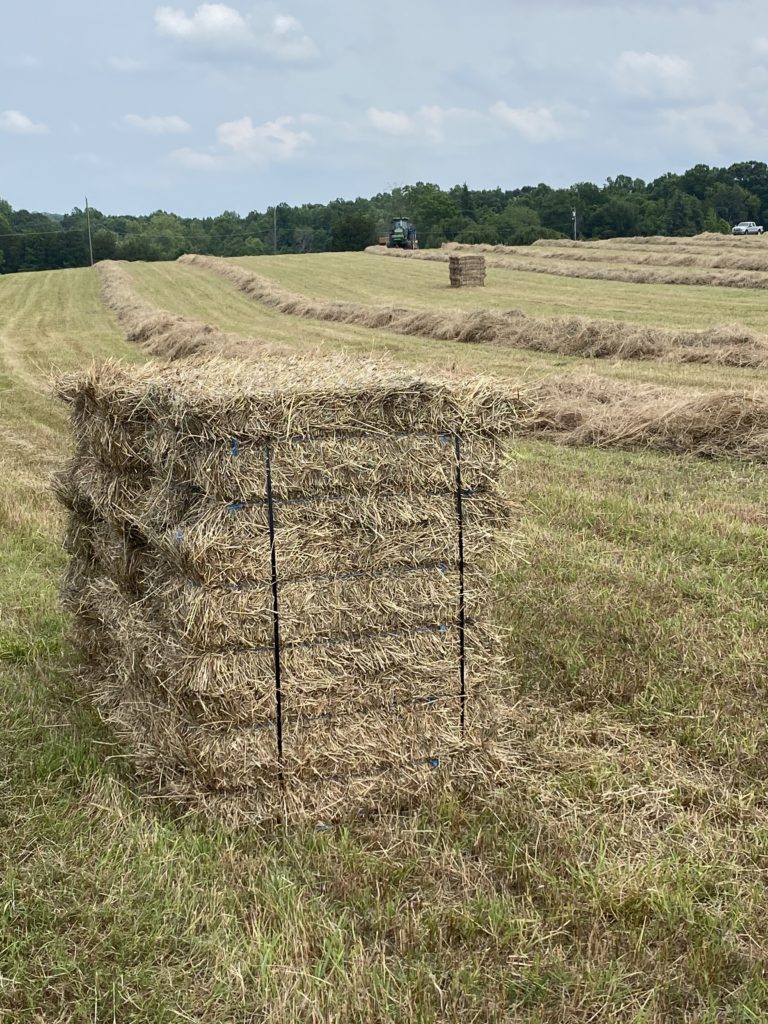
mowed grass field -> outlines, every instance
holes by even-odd
[[[211,322],[225,329],[306,351],[329,347],[367,354],[381,352],[408,364],[497,374],[528,382],[554,372],[593,373],[625,380],[703,389],[768,387],[768,371],[692,364],[595,360],[529,351],[424,339],[329,322],[315,322],[284,315],[252,301],[227,280],[198,267],[177,263],[127,264],[136,288],[143,300],[188,317]],[[446,265],[349,253],[233,260],[296,291],[325,298],[355,300],[354,283],[359,274],[361,301],[411,307],[448,305],[451,299],[455,308],[482,308],[485,289],[449,289]],[[528,277],[554,294],[560,284],[588,291],[595,284],[620,297],[629,293],[638,304],[648,286],[609,282],[570,281],[533,274]],[[517,306],[514,276],[506,273],[497,286],[499,307]],[[671,325],[675,314],[661,304],[652,305],[649,295],[647,312],[662,326]],[[720,316],[713,312],[713,324],[725,321],[728,300],[743,294],[732,289],[725,289]],[[688,302],[690,288],[676,287],[666,305]],[[540,308],[532,297],[525,312],[547,314],[553,310],[543,298]],[[337,296],[332,291],[333,267],[340,283]],[[389,268],[396,268],[396,278],[388,277]],[[396,281],[407,282],[400,294]],[[577,312],[581,306],[576,302],[570,312]],[[707,326],[703,320],[693,326]],[[762,303],[768,311],[768,298]]]
[[[452,244],[447,247],[453,252],[485,252],[492,266],[502,269],[585,279],[599,279],[661,285],[711,286],[757,290],[768,288],[768,250],[764,237],[736,237],[704,233],[692,239],[629,238],[575,243],[569,240],[542,240],[531,246],[465,246]],[[387,251],[372,247],[371,251],[377,254]],[[430,253],[420,253],[418,257],[430,258]]]
[[[48,475],[67,456],[66,416],[47,395],[50,374],[106,356],[139,359],[99,300],[98,275],[86,270],[0,276],[0,1022],[24,1022],[412,1022],[750,1022],[768,1019],[768,834],[766,713],[768,558],[765,467],[527,442],[514,445],[510,481],[521,507],[517,562],[497,585],[510,665],[506,730],[511,763],[492,798],[427,807],[416,815],[331,828],[224,834],[138,798],[128,765],[77,689],[77,660],[56,602],[62,522],[48,489]],[[590,371],[586,362],[431,342],[294,319],[264,310],[223,281],[196,268],[157,264],[129,268],[142,298],[220,326],[308,350],[320,345],[364,352],[385,350],[411,363],[495,370],[508,377]],[[437,264],[336,255],[249,260],[254,269],[300,291],[329,297],[430,305],[448,270]],[[551,293],[550,307],[508,273],[484,293],[440,291],[439,303],[476,302],[498,289],[498,303],[537,312],[584,312],[588,294],[647,304],[653,322],[697,325],[688,287],[665,288],[665,302],[651,299],[655,287],[527,276]],[[703,367],[595,363],[595,371],[695,386],[766,387],[760,374]],[[734,290],[727,301],[760,299]]]
[[[232,263],[271,277],[292,290],[323,298],[424,307],[519,309],[530,315],[579,315],[595,318],[620,319],[665,326],[698,328],[735,321],[768,332],[768,298],[760,291],[719,287],[646,284],[556,277],[538,273],[488,268],[485,288],[454,289],[449,286],[447,265],[437,262],[388,258],[360,253],[326,253],[301,256],[251,257],[231,258]],[[538,248],[525,247],[529,260]],[[540,249],[543,258],[553,250]]]

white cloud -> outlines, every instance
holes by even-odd
[[[220,158],[206,151],[199,151],[188,148],[182,148],[173,151],[171,154],[171,159],[183,166],[191,169],[200,170],[212,169],[219,166],[221,162]]]
[[[203,3],[190,16],[181,9],[165,6],[158,8],[155,13],[155,24],[158,32],[201,48],[226,53],[259,53],[281,61],[298,62],[310,59],[317,55],[317,48],[311,37],[306,33],[300,20],[289,14],[276,14],[270,21],[256,22],[233,7],[219,3]]]
[[[293,32],[301,30],[301,24],[299,20],[293,16],[289,15],[277,15],[273,20],[274,31],[280,34],[289,34]]]
[[[457,129],[460,124],[461,128],[453,138],[465,142],[470,141],[469,130],[481,123],[487,121],[487,115],[475,110],[455,107],[448,108],[437,105],[423,105],[418,112],[421,129],[430,140],[437,143],[445,141],[446,128],[451,139],[451,128]]]
[[[313,137],[299,126],[319,120],[312,114],[302,114],[295,117],[286,116],[260,124],[255,124],[250,116],[220,124],[216,131],[216,143],[200,150],[181,148],[174,150],[170,155],[170,159],[184,167],[198,170],[241,165],[245,162],[264,164],[290,160],[298,156],[306,146],[314,142]]]
[[[107,65],[114,70],[123,73],[134,73],[142,70],[144,66],[142,62],[134,58],[126,57],[110,56],[107,60]]]
[[[513,107],[500,100],[491,107],[491,114],[504,124],[514,129],[533,142],[545,142],[558,138],[564,134],[564,128],[558,121],[552,109],[548,107]]]
[[[192,127],[183,119],[176,115],[159,116],[155,115],[145,117],[135,114],[125,114],[122,121],[129,126],[151,134],[169,134],[189,132]]]
[[[238,120],[221,124],[217,130],[217,137],[220,144],[234,153],[258,162],[290,159],[299,153],[301,149],[312,142],[313,138],[308,132],[294,129],[296,119],[292,117],[282,117],[256,126],[249,115]]]
[[[715,155],[736,142],[748,142],[753,146],[764,146],[764,133],[759,132],[751,115],[741,106],[723,101],[682,109],[668,109],[661,111],[661,123],[665,130],[676,139],[685,142],[698,154],[705,152]]]
[[[367,112],[368,121],[379,131],[398,136],[413,134],[416,130],[416,123],[413,117],[403,112],[383,110],[374,107],[370,107]]]
[[[36,135],[48,134],[49,130],[47,126],[41,123],[35,123],[28,116],[17,110],[7,110],[0,113],[0,129],[9,132],[17,134]]]
[[[388,135],[399,136],[417,135],[437,144],[445,141],[446,129],[461,122],[463,126],[462,130],[451,137],[456,140],[465,141],[467,137],[466,133],[472,125],[487,120],[487,116],[475,110],[455,107],[444,107],[437,105],[423,105],[412,112],[383,110],[375,107],[368,108],[366,116],[369,124],[377,131]]]
[[[189,16],[182,10],[165,6],[158,8],[155,13],[155,24],[160,33],[182,39],[208,42],[229,41],[238,41],[250,31],[247,22],[237,10],[224,4],[216,3],[204,3],[197,8],[193,15]]]
[[[623,51],[614,65],[612,76],[614,81],[621,92],[630,97],[643,98],[686,96],[692,92],[694,81],[694,71],[692,65],[680,56],[668,54],[657,54],[650,52]]]
[[[277,15],[272,20],[270,31],[264,33],[262,37],[262,45],[265,50],[280,59],[301,61],[316,56],[317,48],[310,36],[305,33],[301,22],[292,15]]]

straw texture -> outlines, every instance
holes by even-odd
[[[542,437],[561,444],[648,448],[678,454],[768,462],[768,403],[761,390],[711,392],[622,382],[590,374],[566,374],[523,383],[484,380],[480,386],[489,414],[484,433],[475,422],[465,434],[465,448],[472,449],[465,468],[472,474],[475,466],[492,468],[499,454],[498,437],[512,433]],[[752,366],[766,365],[768,338],[737,325],[689,331],[578,317],[527,317],[518,312],[401,310],[353,303],[326,303],[281,290],[270,280],[214,258],[188,258],[225,275],[260,302],[267,295],[294,315],[334,317],[414,334],[433,332],[435,337],[526,347],[592,357],[653,358]],[[185,490],[147,490],[143,468],[153,459],[168,469],[183,457],[187,484],[224,499],[248,497],[239,487],[262,458],[259,448],[240,442],[237,464],[219,457],[231,440],[221,434],[218,446],[201,445],[177,430],[176,420],[164,418],[162,428],[146,432],[141,405],[118,402],[98,399],[102,385],[94,379],[91,399],[78,423],[79,434],[98,457],[97,465],[78,464],[79,487],[109,489],[124,509],[144,500],[146,514],[154,516],[169,502],[180,502]],[[454,471],[449,462],[434,462],[432,441],[407,431],[405,438],[394,434],[357,438],[354,464],[346,441],[326,432],[291,450],[290,471],[283,473],[280,462],[273,466],[277,490],[295,497],[307,491],[361,493],[429,487],[430,491],[449,488]],[[148,344],[162,355],[191,364],[186,349],[242,359],[273,356],[272,349],[244,336],[227,335],[231,348],[222,351],[215,339],[217,329],[205,324],[203,336],[184,330],[185,343],[165,333],[164,318],[172,315],[158,308],[159,335],[148,334]],[[150,310],[133,291],[129,277],[119,264],[100,264],[101,273],[121,286],[104,297],[127,328],[135,321],[125,312],[137,304]],[[378,468],[375,477],[359,475],[373,460]],[[216,379],[228,373],[223,359],[216,364]],[[162,377],[173,382],[173,368],[164,367]],[[319,367],[313,385],[327,375]],[[99,467],[102,462],[111,468],[106,477]],[[114,370],[118,393],[122,377]],[[114,476],[113,466],[124,471]]]
[[[407,805],[430,791],[479,784],[495,770],[494,726],[502,676],[497,635],[490,624],[494,560],[507,550],[513,509],[498,484],[504,465],[503,439],[520,413],[495,385],[483,380],[458,381],[341,357],[322,360],[265,358],[260,362],[204,361],[134,367],[111,363],[60,379],[57,393],[70,407],[76,453],[56,479],[56,494],[70,515],[64,546],[71,557],[61,594],[89,663],[96,704],[119,733],[151,792],[229,821],[344,816]]]
[[[451,287],[484,287],[486,272],[484,255],[471,254],[469,255],[451,255],[449,259],[449,276]]]

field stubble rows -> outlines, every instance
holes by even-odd
[[[95,355],[139,358],[98,300],[97,275],[80,271],[0,278],[1,412],[5,438],[0,463],[8,496],[2,506],[0,657],[0,1020],[25,1022],[178,1021],[513,1021],[748,1022],[768,1014],[768,905],[764,883],[768,852],[765,656],[767,553],[764,468],[759,465],[518,442],[512,484],[525,509],[517,566],[498,584],[510,663],[509,743],[518,751],[510,777],[491,801],[426,808],[421,815],[333,830],[231,836],[172,821],[136,798],[126,766],[83,700],[72,701],[75,663],[56,602],[59,524],[44,474],[65,455],[64,416],[47,398],[45,376]],[[145,301],[277,344],[373,349],[365,329],[298,321],[256,306],[232,287],[194,267],[135,266],[130,270]],[[439,356],[426,341],[387,336],[378,344],[412,362],[499,365],[505,375],[574,363],[446,343]],[[665,367],[681,385],[694,376],[722,381],[719,367]]]
[[[574,278],[638,284],[760,290],[768,288],[768,263],[762,241],[728,239],[726,235],[724,242],[681,240],[681,245],[632,244],[628,239],[621,245],[610,244],[621,240],[612,239],[605,243],[556,240],[528,246],[446,243],[439,250],[429,249],[415,252],[371,246],[365,251],[371,255],[398,257],[421,261],[446,262],[451,254],[484,254],[489,267],[502,270]]]

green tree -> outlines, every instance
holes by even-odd
[[[100,229],[93,233],[92,241],[94,262],[109,259],[116,259],[118,252],[118,246],[117,237],[114,232],[104,229]]]
[[[375,243],[377,238],[376,223],[372,215],[360,213],[351,213],[341,217],[333,224],[331,238],[331,247],[333,251],[357,251]]]

